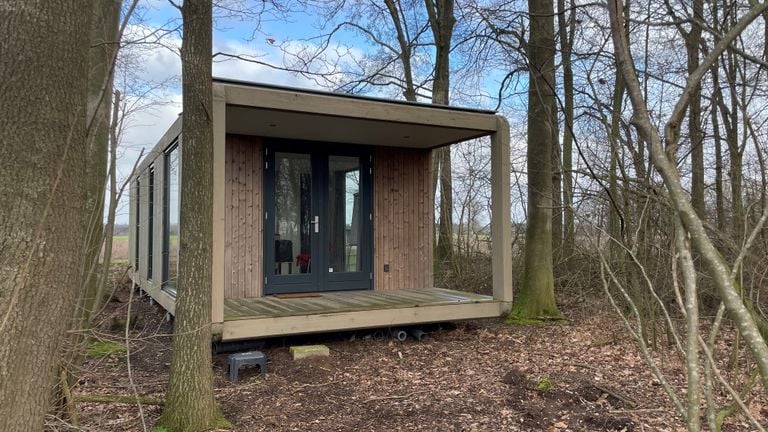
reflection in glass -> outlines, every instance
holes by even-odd
[[[153,237],[154,233],[154,215],[155,211],[154,200],[154,192],[155,184],[154,177],[155,173],[154,168],[151,164],[149,168],[148,191],[148,216],[147,239],[147,279],[151,280],[153,276],[153,265],[154,261],[153,256],[153,252],[154,241]]]
[[[360,157],[329,156],[329,188],[328,203],[329,261],[328,272],[351,272],[360,271],[361,266],[358,254],[361,235],[360,182],[361,166]]]
[[[311,269],[311,194],[312,180],[310,155],[304,154],[276,152],[275,157],[275,259],[274,265],[276,274],[290,274],[309,273]]]
[[[140,252],[140,247],[141,243],[140,241],[141,233],[140,229],[142,224],[141,223],[141,196],[140,191],[141,187],[140,178],[137,178],[135,187],[136,189],[136,196],[135,200],[136,204],[135,216],[135,230],[134,237],[135,235],[134,258],[134,271],[139,272]]]
[[[165,268],[165,281],[162,288],[170,290],[174,295],[177,288],[179,247],[180,187],[179,151],[177,146],[166,154],[166,170],[165,219],[165,235],[164,244],[166,249]]]

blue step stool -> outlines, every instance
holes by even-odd
[[[238,378],[238,371],[241,366],[248,365],[259,365],[261,375],[267,373],[267,355],[260,351],[250,351],[248,352],[238,353],[229,355],[229,376],[231,381],[236,382]]]

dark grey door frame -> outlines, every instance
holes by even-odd
[[[373,248],[373,221],[372,148],[365,146],[355,146],[332,143],[269,139],[265,141],[265,166],[263,182],[264,192],[264,294],[269,294],[354,290],[372,290]],[[311,265],[309,273],[285,275],[275,274],[275,193],[275,152],[301,153],[310,155],[312,168],[311,193],[311,215],[320,217],[320,229],[311,231]],[[329,255],[328,250],[329,238],[326,222],[328,215],[329,156],[347,156],[360,158],[361,168],[360,195],[361,208],[360,217],[361,229],[357,257],[360,261],[360,271],[352,272],[330,272],[328,267]]]

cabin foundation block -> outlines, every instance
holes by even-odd
[[[306,346],[294,346],[290,347],[290,352],[292,355],[294,360],[296,360],[313,357],[325,357],[329,356],[329,348],[324,345],[310,345]]]

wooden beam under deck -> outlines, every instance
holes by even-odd
[[[298,334],[429,323],[434,322],[499,317],[508,305],[491,297],[457,291],[434,288],[420,290],[374,291],[363,291],[324,293],[319,297],[281,299],[274,297],[266,297],[247,299],[229,299],[225,301],[225,320],[222,331],[222,341]]]

